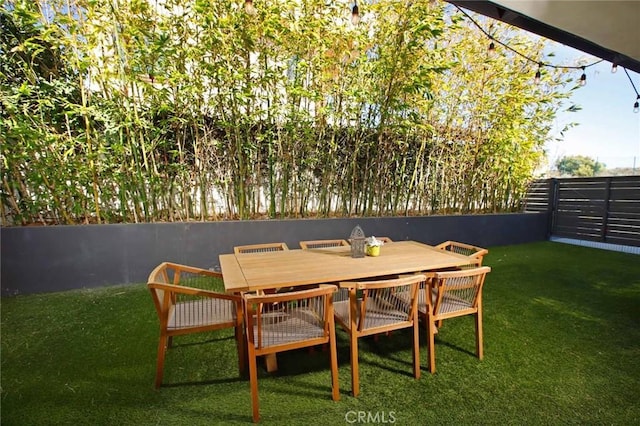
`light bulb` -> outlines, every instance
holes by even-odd
[[[583,66],[582,68],[583,72],[580,78],[579,83],[580,86],[585,86],[586,84],[586,73],[584,72],[585,68]]]
[[[617,71],[618,65],[615,63],[612,64],[611,73],[616,73]]]
[[[488,48],[488,52],[491,56],[495,54],[495,44],[492,40]]]
[[[540,83],[541,77],[541,69],[540,71],[541,66],[539,63],[536,73],[535,72],[534,82],[536,85]]]
[[[358,25],[360,21],[359,8],[357,2],[355,2],[354,7],[353,5],[352,12],[351,21],[353,25]]]
[[[633,112],[636,113],[638,113],[640,110],[640,106],[639,102],[640,98],[640,95],[638,95],[635,103],[634,104]]]

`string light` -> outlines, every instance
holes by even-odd
[[[580,78],[579,82],[580,86],[585,86],[586,84],[586,77],[585,68],[583,65],[582,70],[583,72]]]
[[[534,82],[536,85],[540,83],[541,77],[541,70],[542,64],[540,63],[538,63],[538,68],[535,75]]]
[[[627,76],[636,94],[636,100],[633,106],[633,111],[634,113],[638,113],[640,111],[640,107],[639,103],[640,99],[640,94],[636,88],[626,68],[624,68],[625,73]]]
[[[535,74],[534,81],[537,85],[541,79],[541,68],[546,67],[557,69],[581,69],[582,73],[579,82],[580,86],[586,86],[586,68],[596,65],[604,61],[604,59],[601,59],[589,64],[580,66],[556,65],[535,60],[525,55],[506,44],[496,39],[486,31],[467,13],[457,5],[453,4],[456,8],[460,12],[468,19],[483,33],[491,40],[489,47],[489,52],[495,51],[495,43],[497,43],[528,61],[531,62],[537,62],[538,68]],[[636,113],[640,112],[640,94],[636,88],[626,68],[623,67],[637,97],[632,110]],[[615,61],[619,58],[615,58],[612,64],[611,72],[616,74],[618,65]]]
[[[357,0],[355,0],[352,8],[352,12],[351,21],[353,25],[358,25],[360,21],[359,8],[357,2]]]
[[[490,56],[493,56],[495,53],[495,43],[492,41],[491,41],[488,48],[488,52]]]

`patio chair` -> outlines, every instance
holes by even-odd
[[[272,252],[289,250],[288,246],[283,242],[278,242],[276,243],[268,243],[248,245],[238,246],[234,246],[234,251],[235,255],[240,254],[257,253]],[[275,292],[275,289],[265,291],[266,293]]]
[[[458,269],[469,268],[473,268],[482,266],[483,258],[488,252],[488,250],[483,248],[456,241],[446,241],[434,246],[441,250],[449,251],[469,257],[470,262],[469,265],[462,266]]]
[[[349,334],[352,389],[352,393],[354,397],[358,396],[360,391],[359,382],[358,339],[365,336],[374,335],[404,328],[413,328],[413,374],[415,378],[420,378],[419,345],[419,325],[417,313],[417,300],[418,288],[426,279],[425,275],[419,274],[405,277],[376,281],[363,281],[341,282],[339,293],[335,296],[334,310],[337,323]]]
[[[269,243],[248,245],[236,246],[234,248],[234,254],[251,253],[268,252],[277,251],[281,251],[288,250],[288,246],[283,242],[276,243]]]
[[[248,245],[238,246],[234,247],[234,253],[237,254],[258,253],[282,251],[289,250],[288,246],[283,242],[278,242],[274,243],[267,243]],[[272,373],[278,369],[276,355],[270,355],[265,357],[265,361],[267,365],[267,370]],[[293,289],[289,287],[283,289],[283,288],[260,290],[256,293],[261,294],[272,294],[277,292],[290,291]]]
[[[234,246],[234,252],[237,256],[237,254],[259,253],[269,252],[284,251],[289,250],[288,246],[283,242],[278,242],[276,243],[268,243],[248,245],[238,246]],[[265,290],[264,293],[272,293],[276,291],[276,288],[271,290]]]
[[[225,294],[211,290],[211,283],[217,279],[222,279],[222,274],[213,271],[167,262],[163,262],[154,269],[149,276],[147,285],[151,293],[160,323],[160,335],[158,350],[155,387],[159,388],[162,383],[164,362],[167,348],[172,346],[172,341],[174,336],[203,332],[228,328],[234,328],[238,355],[240,372],[244,372],[244,340],[242,326],[242,300],[240,296]]]
[[[420,292],[418,299],[418,313],[424,318],[428,336],[429,370],[432,374],[436,372],[435,361],[435,335],[438,331],[435,324],[446,319],[468,315],[475,315],[476,341],[476,353],[479,359],[483,359],[482,299],[482,290],[487,273],[491,271],[490,267],[485,266],[472,269],[467,269],[456,271],[450,271],[436,272],[429,274],[430,284],[425,286]]]
[[[316,249],[332,247],[345,246],[349,246],[348,240],[340,239],[334,239],[332,240],[320,240],[304,241],[300,241],[300,247],[305,250],[308,249]]]
[[[437,248],[442,250],[449,251],[469,257],[469,264],[456,267],[440,269],[440,271],[444,271],[468,269],[476,268],[482,266],[483,259],[484,255],[488,254],[488,250],[483,248],[456,241],[446,241],[434,246]],[[442,325],[442,321],[438,321],[436,325],[439,329]]]
[[[337,288],[331,285],[322,285],[317,288],[270,295],[244,295],[245,322],[248,348],[249,371],[254,423],[259,420],[258,376],[257,371],[257,356],[265,355],[328,343],[330,348],[332,400],[339,400],[338,370],[332,297]]]

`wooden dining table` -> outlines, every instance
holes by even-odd
[[[429,245],[414,241],[397,241],[383,244],[379,256],[351,257],[351,247],[343,246],[304,250],[300,249],[253,253],[221,254],[219,258],[224,281],[225,291],[229,293],[239,293],[281,288],[292,288],[310,285],[380,277],[398,274],[414,273],[446,268],[468,265],[470,261],[468,257],[455,253],[438,249]],[[267,371],[272,372],[277,371],[277,360],[274,354],[265,357]]]
[[[426,244],[415,241],[399,241],[384,244],[381,248],[380,255],[375,257],[367,256],[360,258],[351,258],[350,247],[335,247],[305,250],[298,249],[281,251],[237,254],[223,254],[219,257],[225,288],[228,293],[238,293],[269,289],[364,279],[400,274],[419,272],[468,265],[469,257],[438,249]]]

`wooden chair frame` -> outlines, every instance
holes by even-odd
[[[305,250],[310,249],[314,249],[331,247],[346,246],[350,246],[349,242],[344,239],[330,239],[326,240],[318,240],[300,241],[300,247]]]
[[[234,247],[234,254],[238,255],[239,254],[262,253],[266,252],[285,251],[289,250],[288,246],[283,242],[278,242],[274,243],[265,243],[249,245],[237,246]],[[260,292],[260,294],[265,293],[273,293],[278,289],[274,289],[269,291]]]
[[[252,253],[265,252],[280,251],[289,250],[288,246],[283,242],[278,242],[276,243],[267,243],[247,245],[237,246],[234,247],[234,254]]]
[[[418,310],[424,319],[428,338],[429,370],[432,374],[436,372],[435,361],[435,335],[438,331],[436,324],[446,319],[468,315],[475,315],[476,343],[476,353],[479,359],[483,359],[482,295],[482,291],[487,273],[491,271],[490,267],[485,266],[472,269],[467,269],[456,271],[445,271],[428,274],[429,282],[423,288],[419,297]],[[463,298],[454,293],[466,290],[467,297]]]
[[[450,251],[467,256],[470,260],[470,265],[465,267],[477,267],[482,266],[483,258],[488,253],[487,249],[483,248],[460,242],[452,241],[446,241],[434,246],[441,250]]]
[[[340,293],[348,293],[348,300],[334,301],[334,310],[336,317],[336,322],[349,334],[352,390],[353,396],[358,396],[360,391],[359,381],[358,340],[361,337],[383,333],[405,328],[413,328],[413,374],[416,379],[420,377],[419,344],[419,327],[417,305],[417,296],[420,285],[425,283],[426,277],[421,274],[376,281],[340,282]],[[405,311],[404,319],[398,319],[379,324],[375,324],[371,319],[374,315],[380,318],[384,318],[384,308],[389,305],[389,311],[395,308],[394,314],[398,314],[398,309]],[[377,299],[379,290],[386,290],[396,301]],[[393,292],[405,290],[408,285],[408,293],[403,298]],[[343,304],[348,303],[348,311]]]
[[[240,373],[244,372],[245,367],[244,362],[245,357],[244,338],[243,331],[242,298],[237,295],[233,295],[181,285],[180,281],[182,275],[191,274],[198,276],[222,278],[221,273],[194,267],[164,261],[149,274],[147,285],[151,293],[160,323],[160,336],[159,340],[155,384],[158,389],[162,383],[164,363],[167,348],[172,346],[173,336],[197,333],[228,328],[234,328],[237,347]],[[193,298],[190,302],[180,302],[182,296]],[[196,311],[195,306],[202,308]]]
[[[265,295],[244,295],[243,299],[248,352],[248,357],[253,417],[254,422],[259,422],[259,410],[257,357],[307,347],[329,344],[330,355],[332,400],[339,401],[338,368],[333,305],[332,298],[337,288],[331,285],[322,285],[312,289]],[[303,330],[312,330],[306,337]]]

